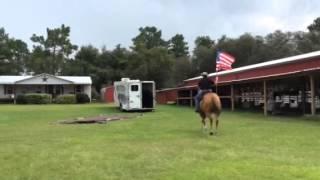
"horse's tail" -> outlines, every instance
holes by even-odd
[[[222,107],[221,102],[219,97],[216,93],[212,93],[211,97],[212,109],[211,108],[212,112],[213,112],[218,116],[219,116],[222,110]]]

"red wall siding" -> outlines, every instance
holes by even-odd
[[[156,95],[157,103],[161,104],[165,104],[170,101],[176,101],[177,97],[177,90],[173,89],[173,90],[162,91],[158,91]]]
[[[108,86],[110,87],[106,87],[105,96],[105,102],[109,103],[114,102],[114,86]]]

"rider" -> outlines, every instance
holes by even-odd
[[[202,98],[203,95],[208,92],[212,92],[212,89],[214,85],[214,82],[208,78],[208,74],[207,72],[203,72],[202,74],[201,72],[202,79],[199,81],[198,86],[198,92],[196,96],[194,98],[195,102],[195,106],[196,110],[194,111],[199,112],[200,110],[200,102]]]

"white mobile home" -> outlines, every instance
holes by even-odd
[[[33,76],[0,76],[0,100],[12,99],[13,100],[16,96],[20,94],[33,93],[44,93],[51,94],[54,99],[57,95],[69,94],[73,94],[84,93],[88,95],[91,100],[91,87],[92,81],[89,76],[57,76],[46,74],[40,74]]]
[[[122,110],[130,111],[131,110],[153,110],[155,107],[155,85],[154,81],[149,81],[131,80],[127,78],[122,78],[121,81],[114,82],[114,99],[117,106]]]

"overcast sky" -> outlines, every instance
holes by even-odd
[[[200,35],[208,35],[215,40],[224,34],[230,37],[235,37],[246,32],[250,32],[254,35],[264,35],[278,29],[285,31],[306,31],[307,25],[311,24],[316,17],[320,16],[320,1],[314,0],[85,0],[0,0],[0,27],[4,27],[11,37],[21,39],[31,45],[30,38],[33,33],[40,35],[44,35],[47,27],[52,28],[60,26],[62,23],[71,27],[71,42],[80,45],[84,45],[91,44],[97,47],[101,47],[105,44],[108,49],[114,48],[115,45],[119,43],[127,47],[131,45],[131,39],[138,34],[138,28],[142,26],[155,26],[162,30],[163,36],[166,40],[178,33],[183,34],[188,42],[190,47],[193,48],[195,38]]]

